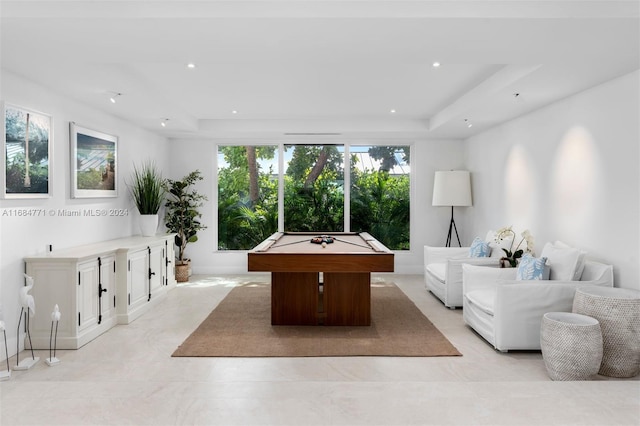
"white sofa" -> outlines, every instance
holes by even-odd
[[[540,328],[543,315],[548,312],[571,312],[576,287],[590,285],[613,287],[613,266],[591,261],[584,261],[584,268],[579,281],[570,280],[550,280],[520,281],[516,280],[516,268],[501,268],[485,267],[467,264],[463,266],[463,321],[498,350],[504,352],[511,350],[540,350]]]

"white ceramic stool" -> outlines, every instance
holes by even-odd
[[[603,355],[603,341],[599,322],[595,319],[584,315],[565,312],[551,312],[544,315],[541,324],[541,348],[545,366],[550,377],[554,380],[590,380],[598,373]]]
[[[574,299],[573,312],[593,317],[600,322],[603,340],[603,358],[599,374],[612,377],[632,377],[640,374],[640,291],[628,289],[593,286],[585,286],[577,289]]]

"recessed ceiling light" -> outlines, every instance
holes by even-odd
[[[232,114],[236,114],[239,112],[236,110],[232,110]]]
[[[391,109],[390,112],[391,113],[393,114],[397,112],[396,111],[395,109]]]
[[[196,65],[193,63],[188,63],[187,66],[187,68],[192,69],[196,68]]]
[[[111,97],[110,98],[110,102],[115,104],[116,102],[117,97],[121,96],[123,94],[121,93],[113,93]]]
[[[435,68],[441,67],[439,66],[441,65],[440,62],[436,61],[437,62],[433,62],[432,66]]]
[[[166,118],[162,121],[161,121],[160,125],[163,127],[166,127],[167,123],[169,120],[170,119]]]
[[[468,128],[470,128],[474,125],[467,119],[464,119],[465,123],[466,124]]]

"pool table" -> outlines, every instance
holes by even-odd
[[[277,232],[248,252],[248,271],[271,271],[271,325],[334,325],[367,326],[371,324],[371,305],[370,278],[371,272],[394,272],[394,253],[367,233],[349,233],[341,232],[323,233]],[[313,238],[327,236],[324,244],[311,243]]]

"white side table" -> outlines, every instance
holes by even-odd
[[[595,318],[600,322],[603,339],[603,360],[598,374],[613,377],[632,377],[640,374],[640,291],[628,289],[593,286],[586,286],[576,289],[572,311]]]
[[[599,323],[596,319],[583,315],[565,312],[551,312],[544,314],[541,324],[541,348],[545,366],[550,377],[554,380],[590,380],[598,373],[603,355],[603,341]]]

